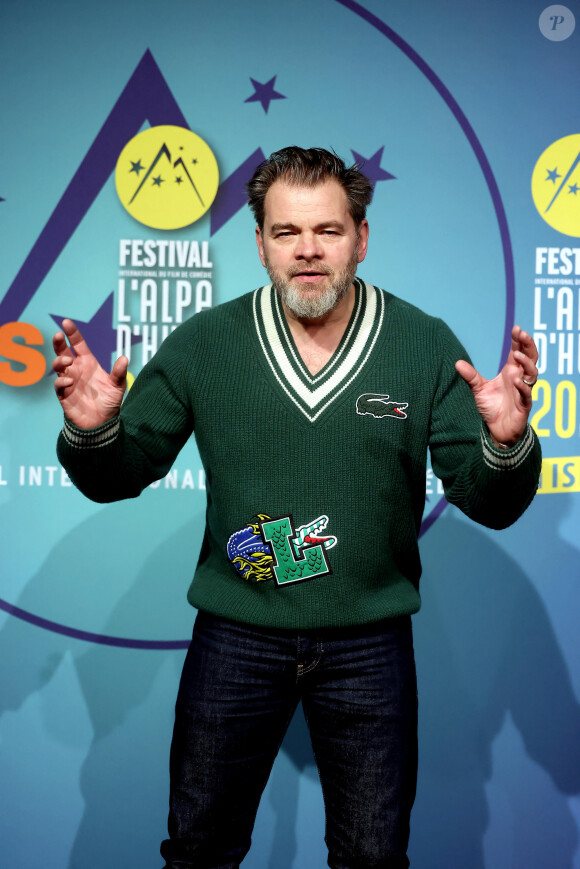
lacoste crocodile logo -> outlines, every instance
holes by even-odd
[[[406,419],[408,414],[404,412],[408,407],[408,402],[400,402],[389,400],[389,395],[367,393],[359,396],[356,403],[356,411],[358,415],[370,415],[378,419],[389,417],[400,419]]]

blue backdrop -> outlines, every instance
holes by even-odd
[[[420,772],[410,851],[414,869],[580,868],[580,663],[577,640],[580,605],[580,129],[576,104],[580,63],[580,4],[549,6],[524,0],[480,3],[372,0],[297,0],[288,7],[262,1],[201,3],[178,0],[163,8],[149,0],[90,3],[26,1],[2,6],[0,94],[4,147],[0,179],[3,254],[0,263],[0,509],[3,533],[0,554],[0,775],[2,860],[7,866],[91,869],[120,865],[161,866],[157,848],[165,833],[168,752],[179,673],[194,614],[184,599],[201,542],[205,504],[204,480],[195,444],[186,446],[170,475],[134,501],[105,506],[90,503],[75,490],[56,462],[54,445],[62,419],[52,388],[50,337],[64,315],[77,320],[107,367],[120,347],[130,349],[132,377],[176,322],[264,283],[242,185],[262,156],[287,144],[331,146],[346,159],[363,159],[375,185],[369,253],[359,274],[448,321],[488,377],[498,372],[514,320],[535,334],[541,353],[533,417],[545,453],[540,493],[518,525],[499,534],[474,525],[443,501],[437,479],[429,474],[422,540],[422,610],[414,619],[420,691]],[[248,868],[315,869],[326,865],[322,797],[301,712],[291,726],[261,804]],[[121,179],[150,170],[160,189],[168,166],[147,164],[143,136],[122,156],[126,144],[147,129],[165,125],[189,129],[202,138],[216,158],[220,186],[208,209],[192,223],[169,230],[155,225],[155,208],[145,202],[137,218],[128,212]]]

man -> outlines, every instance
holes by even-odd
[[[420,607],[418,533],[424,504],[426,451],[449,499],[477,521],[499,529],[515,521],[534,497],[540,466],[540,446],[527,423],[538,355],[531,337],[515,325],[508,362],[496,379],[485,381],[464,358],[465,352],[444,323],[354,276],[367,251],[369,230],[365,215],[372,194],[369,179],[325,150],[290,147],[275,153],[258,168],[248,186],[259,254],[273,284],[188,320],[168,338],[139,376],[121,410],[128,360],[118,359],[109,375],[99,366],[71,320],[62,325],[77,356],[73,356],[61,331],[54,337],[56,388],[66,417],[57,452],[76,485],[99,502],[133,496],[166,473],[193,430],[206,472],[208,502],[205,538],[188,598],[199,611],[178,694],[171,758],[170,838],[161,846],[167,867],[237,868],[247,852],[260,796],[296,705],[302,701],[321,778],[327,819],[328,864],[335,869],[408,866],[409,817],[415,793],[417,700],[410,617]]]

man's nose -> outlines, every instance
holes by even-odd
[[[323,254],[323,250],[319,238],[316,233],[301,233],[297,241],[295,249],[295,258],[300,259],[311,260],[321,258]]]

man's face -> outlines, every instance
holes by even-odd
[[[256,237],[261,261],[268,271],[272,283],[291,312],[299,318],[318,319],[334,309],[350,289],[358,264],[366,255],[368,236],[368,225],[365,219],[357,228],[348,210],[346,193],[338,181],[331,179],[313,187],[302,187],[290,185],[281,180],[274,182],[265,197],[265,216],[263,230],[256,228]]]

